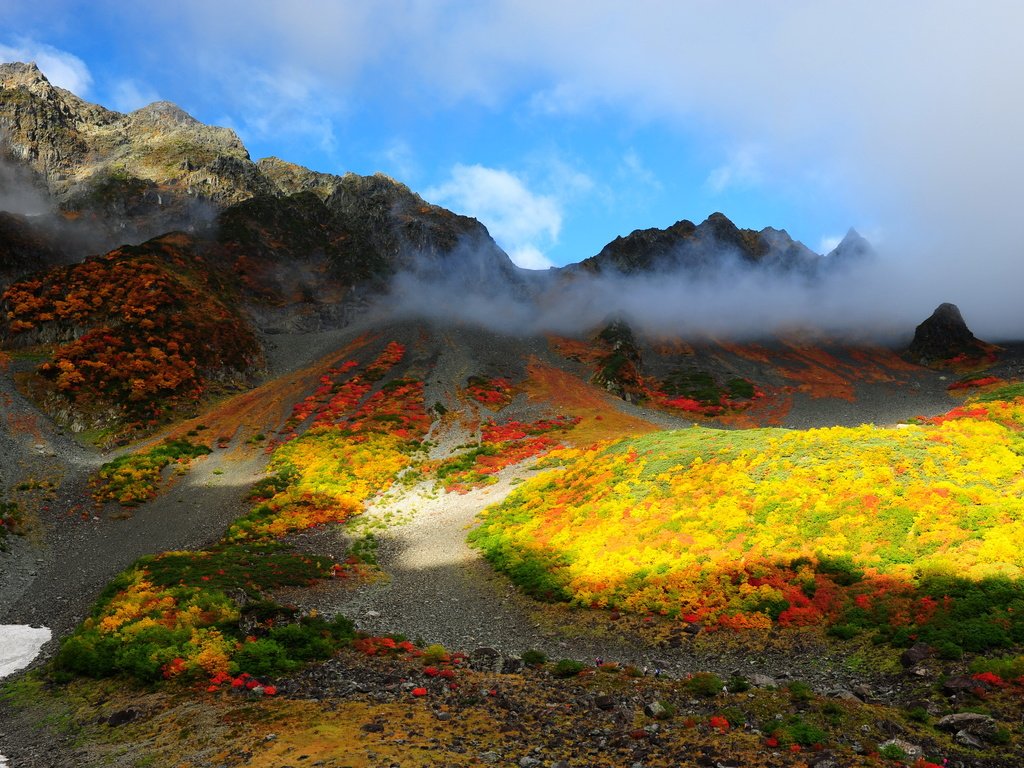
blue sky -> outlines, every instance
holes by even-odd
[[[962,2],[901,2],[638,0],[634,2],[507,0],[271,1],[249,0],[108,1],[6,0],[0,10],[0,60],[35,59],[53,81],[107,107],[128,111],[158,99],[173,101],[204,122],[233,127],[256,159],[270,154],[325,172],[389,173],[432,201],[480,218],[519,264],[535,267],[572,262],[592,255],[617,235],[722,211],[743,228],[781,227],[816,251],[824,251],[852,225],[877,242],[967,246],[971,232],[935,233],[959,215],[981,228],[1015,215],[1024,163],[1019,145],[1024,126],[1018,100],[1024,67],[1016,38],[1023,16],[1014,3],[990,2],[966,15]],[[1010,236],[985,248],[1007,250]]]

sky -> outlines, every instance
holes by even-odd
[[[6,0],[0,7],[0,60],[34,59],[54,82],[107,107],[126,112],[162,98],[176,103],[204,122],[232,127],[256,159],[270,154],[325,172],[387,173],[431,201],[480,219],[518,264],[538,268],[586,259],[618,235],[722,212],[743,228],[782,228],[817,252],[828,251],[851,226],[880,246],[902,254],[924,282],[970,288],[969,300],[986,312],[985,290],[995,290],[1002,308],[1011,300],[1009,281],[1023,276],[1016,225],[1024,176],[1024,46],[1019,45],[1024,4],[999,0],[976,4],[935,0],[835,2],[831,0],[616,0],[490,0],[290,0],[179,0],[168,2],[95,0]]]

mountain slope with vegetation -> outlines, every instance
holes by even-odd
[[[741,266],[811,282],[831,268],[853,269],[871,250],[853,230],[829,256],[819,257],[781,231],[739,229],[722,214],[618,238],[599,255],[546,280],[517,270],[478,221],[435,206],[388,176],[325,175],[271,157],[254,163],[233,131],[203,125],[170,103],[120,115],[52,86],[34,65],[0,64],[0,180],[11,179],[34,205],[0,220],[0,622],[51,625],[56,636],[36,669],[0,684],[0,750],[19,768],[90,765],[405,765],[882,766],[1008,768],[1024,764],[1024,559],[1021,347],[978,342],[951,304],[920,326],[911,351],[806,337],[752,340],[655,337],[617,317],[572,336],[527,336],[412,315],[384,290],[397,273],[433,290],[427,302],[459,304],[470,290],[516,301],[595,274],[659,276]]]

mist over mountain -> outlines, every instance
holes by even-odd
[[[172,230],[190,231],[249,298],[257,323],[269,329],[346,322],[372,304],[378,313],[443,318],[511,333],[586,332],[613,315],[625,316],[640,329],[659,334],[753,338],[800,331],[859,338],[908,339],[913,327],[941,301],[958,300],[917,266],[876,250],[853,229],[829,254],[819,255],[781,229],[744,230],[718,212],[699,224],[686,220],[617,237],[598,253],[565,268],[540,272],[518,269],[479,221],[428,203],[402,183],[385,176],[336,175],[316,172],[274,157],[254,162],[234,131],[204,125],[173,104],[161,101],[127,114],[104,109],[51,84],[34,64],[0,64],[0,180],[4,181],[0,202],[14,213],[32,214],[16,226],[8,220],[8,243],[33,241],[33,248],[6,247],[2,274],[7,281],[38,268],[144,241]],[[998,338],[1014,337],[1015,328],[980,322],[980,333]]]

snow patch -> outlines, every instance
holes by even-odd
[[[25,667],[35,659],[43,645],[51,639],[52,635],[50,628],[21,625],[0,625],[0,678],[5,677]],[[4,762],[0,761],[0,768],[4,767]]]
[[[23,625],[0,625],[0,678],[5,677],[25,667],[35,659],[43,645],[51,639],[52,633],[49,628]],[[0,753],[0,768],[11,768],[7,758]]]

